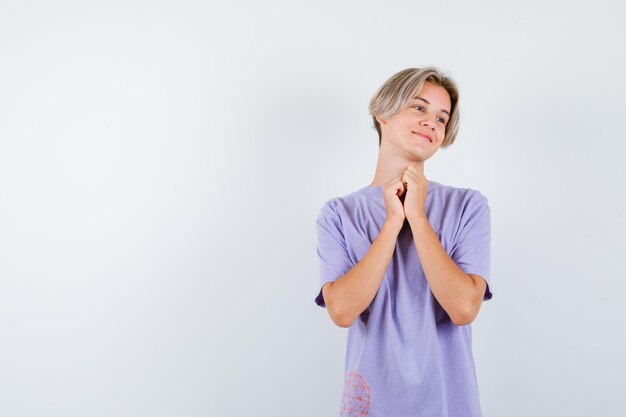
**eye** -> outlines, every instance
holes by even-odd
[[[423,111],[424,107],[420,105],[417,105],[415,106],[412,107],[416,109],[419,111]],[[439,122],[445,125],[446,123],[446,122],[445,118],[441,117],[438,118]]]

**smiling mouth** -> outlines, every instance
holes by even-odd
[[[432,140],[425,136],[421,134],[415,132],[411,132],[414,134],[427,140],[432,143]]]

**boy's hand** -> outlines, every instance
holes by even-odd
[[[399,176],[383,184],[382,188],[387,215],[387,221],[391,221],[400,225],[404,224],[405,216],[405,209],[403,208],[403,204],[400,197],[404,197],[406,189],[404,184],[401,179],[403,177]]]
[[[428,189],[428,181],[425,177],[423,171],[423,166],[415,165],[407,168],[402,176],[402,181],[405,185],[407,191],[403,206],[405,218],[410,221],[421,218],[427,219],[425,212],[425,205]]]

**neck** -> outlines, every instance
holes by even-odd
[[[375,174],[374,178],[369,186],[379,186],[394,178],[401,176],[408,167],[417,165],[424,169],[424,161],[407,158],[407,157],[393,151],[386,146],[384,141],[379,150]]]

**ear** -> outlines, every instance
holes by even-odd
[[[387,123],[387,120],[380,117],[381,116],[376,115],[375,117],[379,124],[383,125]]]

